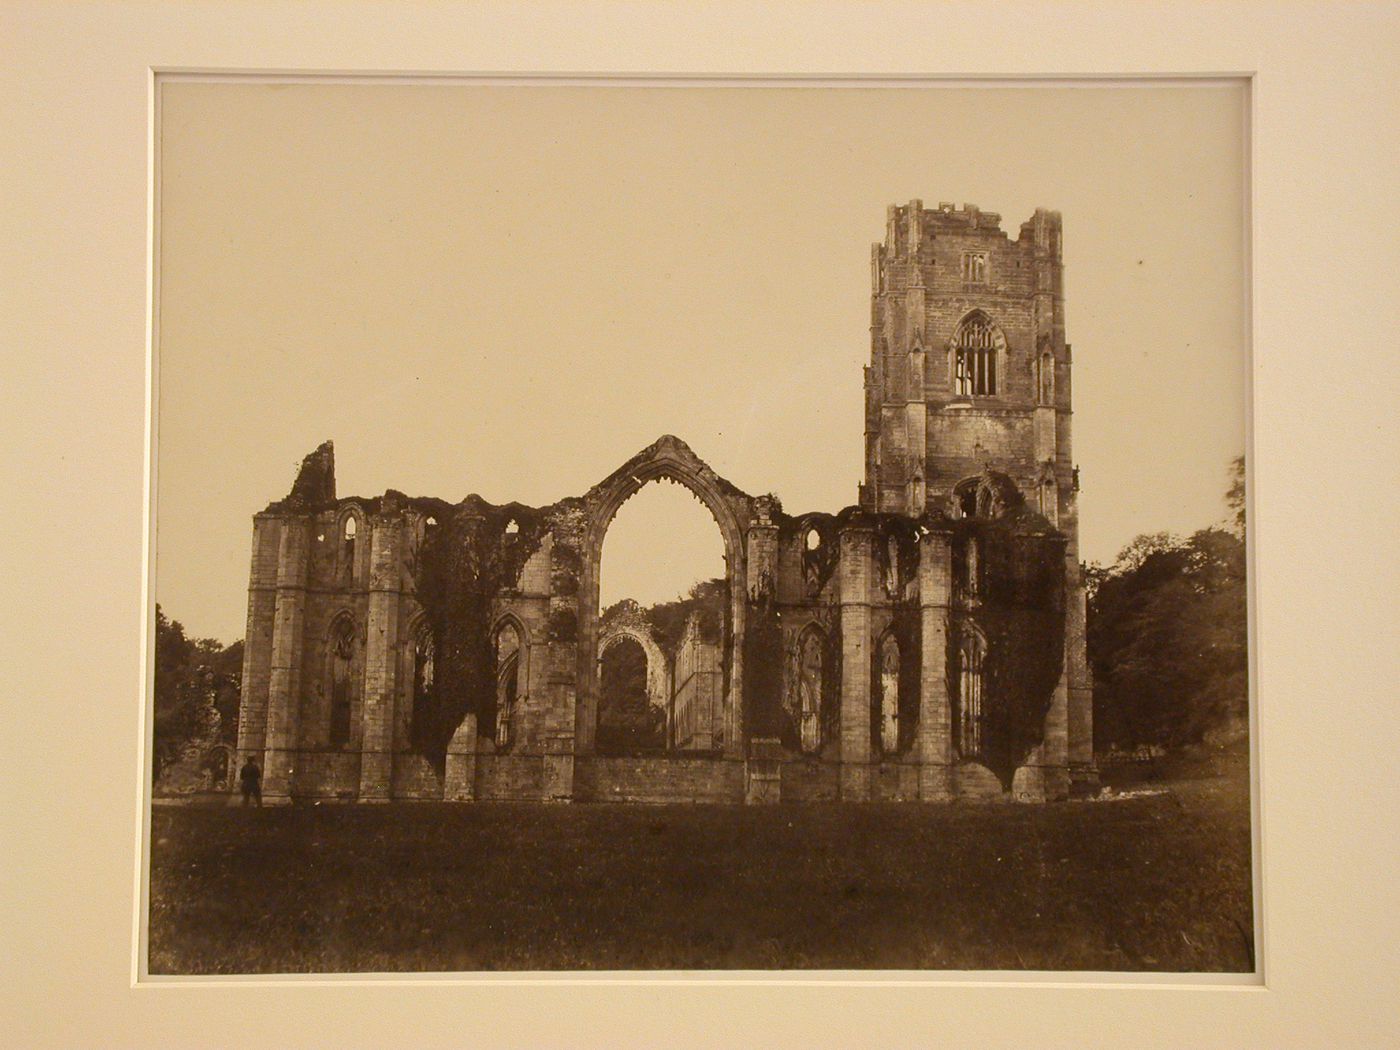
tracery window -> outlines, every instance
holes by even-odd
[[[334,747],[342,747],[349,742],[351,719],[351,678],[354,650],[354,626],[347,615],[337,620],[332,630],[328,663],[330,705],[329,720],[329,744]]]
[[[955,338],[954,353],[954,390],[960,396],[991,396],[997,393],[997,356],[1005,342],[999,331],[984,314],[977,313],[965,320],[959,328]]]
[[[959,647],[959,718],[958,737],[960,753],[967,759],[980,754],[982,743],[984,669],[986,644],[979,632],[970,628],[963,631]]]
[[[506,750],[512,745],[518,728],[517,717],[520,693],[522,639],[514,624],[506,623],[499,630],[496,637],[497,671],[495,741],[498,750]]]
[[[962,279],[964,283],[975,284],[982,284],[987,282],[987,252],[963,252],[962,257]]]

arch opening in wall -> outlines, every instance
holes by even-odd
[[[965,478],[954,486],[952,497],[952,510],[956,518],[998,518],[1023,503],[1023,497],[1016,485],[1004,474],[989,470],[980,475]]]
[[[409,715],[411,739],[416,743],[421,742],[431,730],[431,724],[434,696],[436,645],[431,626],[425,618],[420,618],[412,632],[412,661]]]
[[[359,582],[359,557],[362,532],[359,515],[352,510],[345,513],[339,522],[338,531],[337,578],[342,585],[353,585]]]
[[[710,504],[685,482],[659,470],[654,477],[636,476],[602,531],[598,554],[598,598],[591,611],[596,655],[592,663],[592,746],[598,753],[652,753],[663,750],[706,751],[723,746],[726,735],[726,701],[733,668],[734,615],[727,542]],[[619,632],[629,635],[631,645],[618,637]]]
[[[494,716],[490,721],[486,734],[493,739],[497,752],[509,751],[521,735],[523,727],[523,715],[528,693],[528,647],[522,630],[513,618],[508,618],[498,625],[494,638],[494,646],[496,665]]]
[[[327,743],[334,748],[344,748],[351,740],[353,690],[356,641],[354,623],[348,613],[339,615],[332,623],[328,637],[326,665],[326,692],[329,702],[327,729]]]
[[[667,710],[649,690],[649,658],[643,646],[635,637],[619,633],[607,640],[599,660],[600,693],[595,741],[597,753],[614,755],[659,752],[665,749],[667,741]]]

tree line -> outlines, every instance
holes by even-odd
[[[1246,734],[1248,686],[1244,460],[1239,456],[1230,464],[1226,503],[1231,513],[1227,521],[1183,538],[1167,533],[1141,535],[1125,547],[1111,566],[1086,566],[1088,657],[1093,674],[1095,750],[1150,745],[1173,747],[1205,741],[1225,742]]]
[[[189,638],[181,622],[169,619],[158,604],[156,610],[156,636],[154,670],[153,743],[154,773],[156,777],[180,760],[191,743],[214,743],[235,744],[236,736],[244,642],[240,640],[227,646],[212,638]]]

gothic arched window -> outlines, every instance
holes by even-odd
[[[413,636],[413,675],[410,713],[411,731],[415,736],[424,730],[433,694],[435,654],[434,637],[430,626],[426,621],[420,623]]]
[[[1004,336],[985,314],[977,312],[968,317],[960,324],[954,339],[954,392],[959,396],[992,396],[998,392],[997,378],[998,358],[1005,345]]]
[[[886,634],[878,650],[879,668],[879,741],[882,752],[887,755],[894,755],[899,747],[899,700],[900,654],[898,642],[894,634],[890,632]]]
[[[824,682],[823,677],[823,640],[817,628],[809,628],[801,637],[796,655],[795,684],[797,694],[796,713],[799,723],[799,737],[801,749],[808,754],[816,753],[823,745],[822,702]]]
[[[498,750],[508,749],[513,742],[518,728],[517,721],[518,708],[521,695],[521,681],[523,677],[522,652],[523,647],[521,635],[514,624],[507,622],[499,628],[496,638],[497,683],[496,694],[496,717],[494,731],[495,742]]]
[[[972,758],[981,753],[982,740],[984,665],[986,654],[986,642],[974,627],[963,629],[959,647],[959,717],[958,734],[959,750],[964,758]]]
[[[343,522],[340,549],[340,561],[338,570],[341,580],[346,583],[355,583],[357,575],[356,558],[357,547],[358,519],[353,513],[346,516]]]
[[[328,658],[328,691],[330,699],[329,726],[329,744],[334,747],[343,747],[349,742],[351,723],[351,681],[355,641],[353,624],[348,615],[336,620],[331,630]]]

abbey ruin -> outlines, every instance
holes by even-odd
[[[339,497],[330,442],[307,456],[289,494],[255,515],[236,763],[252,755],[264,770],[264,799],[682,801],[1060,799],[1093,786],[1091,707],[1071,440],[1071,354],[1065,339],[1060,214],[1039,209],[1012,241],[991,212],[916,202],[889,208],[884,242],[871,250],[871,361],[864,374],[865,476],[856,504],[834,513],[787,514],[777,497],[740,492],[675,437],[663,436],[586,492],[543,507],[405,496]],[[657,479],[685,485],[713,516],[723,539],[726,573],[667,638],[636,605],[599,609],[599,573],[604,537],[619,506]],[[646,658],[644,694],[657,720],[647,747],[633,747],[604,720],[603,657],[619,644],[637,644]]]

